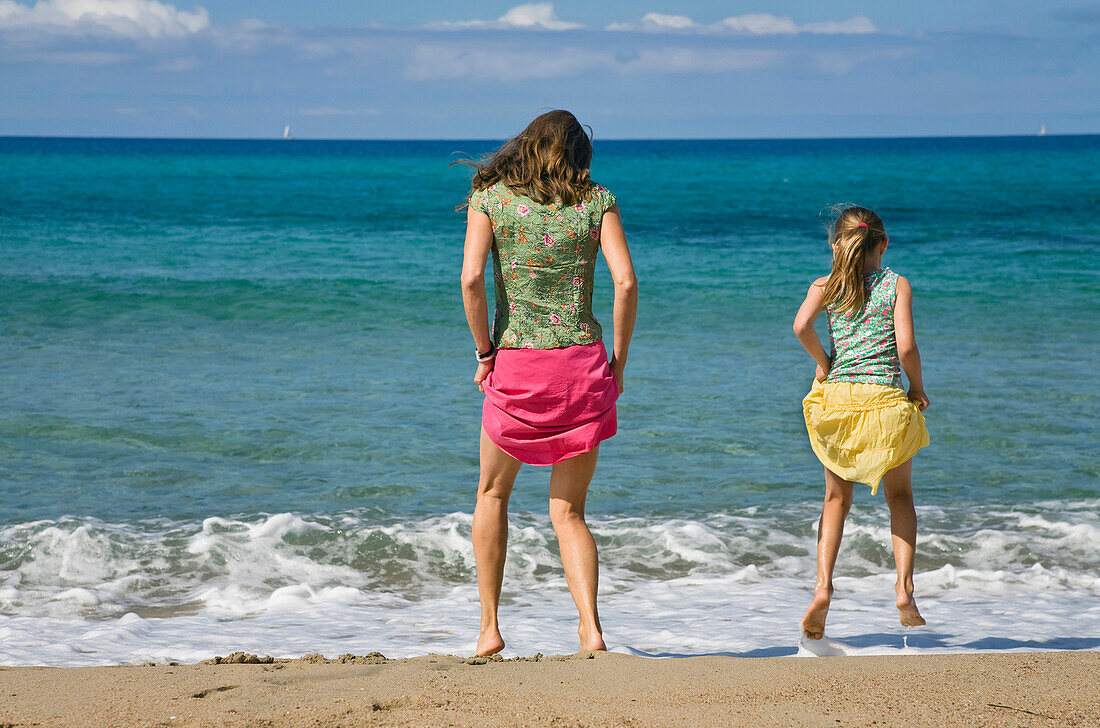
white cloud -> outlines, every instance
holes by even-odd
[[[640,22],[616,23],[607,26],[607,30],[647,31],[678,30],[692,29],[699,26],[689,17],[680,15],[671,15],[651,12],[644,15]]]
[[[841,21],[829,21],[799,24],[788,16],[778,16],[766,13],[759,13],[728,17],[716,24],[728,30],[755,35],[772,35],[806,33],[817,34],[864,34],[875,33],[879,30],[870,19],[864,16],[857,16]]]
[[[675,28],[679,29],[691,27],[695,25],[694,21],[690,18],[686,16],[674,15],[669,15],[657,13],[647,13],[642,20],[643,23],[649,23],[660,27]]]
[[[606,30],[646,32],[675,31],[686,31],[716,33],[731,33],[761,36],[768,35],[793,35],[802,33],[819,34],[862,34],[875,33],[879,30],[870,19],[864,16],[856,16],[842,21],[828,21],[799,24],[788,16],[779,16],[768,13],[755,13],[729,17],[710,25],[700,24],[685,16],[648,13],[639,21],[610,24]]]
[[[346,117],[369,116],[376,116],[380,114],[378,110],[369,108],[351,109],[342,109],[329,106],[323,106],[300,110],[302,115],[314,117]]]
[[[208,12],[203,7],[197,7],[191,12],[181,11],[172,5],[149,0],[40,0],[32,6],[10,0],[0,0],[0,30],[21,28],[77,34],[89,33],[115,35],[134,38],[172,36],[186,36],[208,28],[210,24]]]
[[[720,21],[717,25],[726,29],[757,35],[793,34],[799,32],[799,26],[788,16],[777,16],[766,13],[758,13],[728,17]]]
[[[513,7],[495,21],[477,20],[454,22],[442,22],[430,24],[427,28],[436,29],[484,28],[501,29],[521,29],[566,30],[583,27],[579,24],[564,21],[557,17],[552,3],[531,3]]]
[[[552,3],[535,3],[517,6],[511,9],[503,16],[499,18],[499,22],[515,27],[539,27],[551,30],[561,30],[579,27],[578,24],[565,22],[557,18]]]

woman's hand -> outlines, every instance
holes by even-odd
[[[819,364],[817,364],[815,372],[815,377],[817,381],[821,382],[825,382],[828,376],[830,369],[823,367]]]
[[[917,403],[919,408],[923,412],[930,404],[930,400],[923,390],[910,388],[907,394],[908,399]]]
[[[493,368],[495,362],[495,358],[485,362],[479,363],[474,376],[474,382],[477,384],[479,391],[484,392],[483,382],[488,374]]]
[[[624,390],[624,379],[625,361],[619,361],[613,356],[609,364],[609,365],[613,375],[615,377],[618,387],[619,394],[622,394]]]

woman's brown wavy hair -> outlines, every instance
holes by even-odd
[[[477,169],[472,181],[470,194],[499,183],[542,204],[549,204],[559,199],[563,205],[574,205],[586,199],[593,186],[590,176],[592,149],[590,136],[572,113],[564,110],[554,110],[536,117],[521,133],[501,146],[496,152],[481,160],[459,160],[451,164],[466,164]]]
[[[861,206],[850,206],[841,211],[832,228],[829,241],[833,251],[832,269],[824,288],[824,303],[842,311],[846,310],[861,311],[864,307],[866,300],[863,268],[865,256],[888,238],[881,218],[874,212]]]

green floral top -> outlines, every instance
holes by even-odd
[[[566,207],[559,201],[543,205],[498,183],[471,195],[470,207],[489,216],[494,233],[493,258],[496,297],[493,342],[497,347],[547,349],[601,341],[602,330],[591,309],[596,260],[603,214],[615,204],[615,195],[596,184],[585,201]]]
[[[874,383],[897,388],[902,387],[893,316],[898,275],[886,267],[870,272],[865,276],[866,302],[861,311],[837,310],[831,306],[827,307],[829,332],[833,351],[833,363],[826,381]]]

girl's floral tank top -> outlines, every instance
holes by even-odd
[[[887,267],[868,273],[864,280],[867,294],[864,308],[859,311],[846,310],[838,311],[831,306],[826,308],[832,351],[832,364],[827,381],[872,383],[898,388],[902,387],[894,324],[894,308],[898,276]]]

